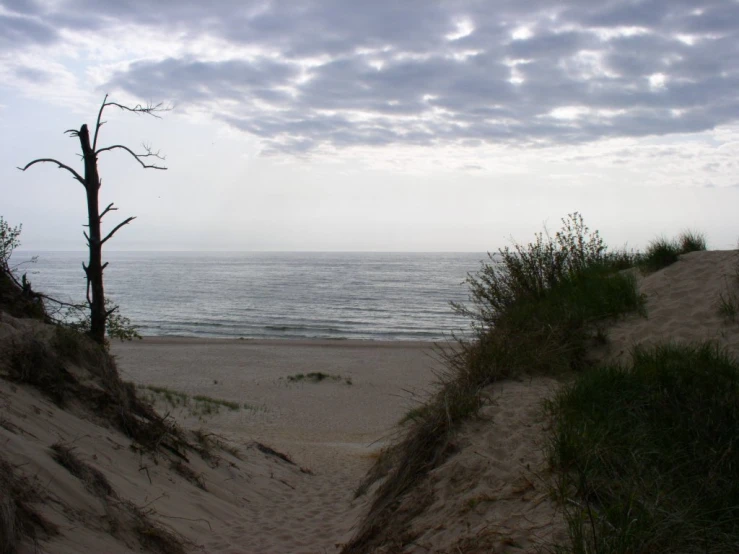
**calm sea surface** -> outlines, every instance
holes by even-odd
[[[468,322],[452,313],[449,302],[467,302],[466,274],[478,270],[485,253],[214,253],[172,252],[109,252],[103,258],[111,263],[105,273],[107,294],[146,336],[162,336],[272,338],[341,338],[387,340],[439,340],[455,331],[468,330]],[[82,302],[85,294],[85,282],[81,262],[87,258],[84,252],[16,252],[15,262],[37,255],[37,263],[24,266],[34,289],[63,300]]]

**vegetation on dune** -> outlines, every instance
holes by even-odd
[[[648,273],[654,272],[664,268],[678,261],[680,255],[696,251],[703,251],[707,249],[706,242],[704,234],[688,230],[682,233],[675,239],[669,240],[663,237],[653,240],[648,246],[645,252],[640,257],[638,265],[643,272]]]
[[[344,378],[338,375],[334,375],[321,372],[310,372],[306,374],[300,373],[287,376],[286,380],[291,383],[307,382],[318,383],[325,381],[332,381],[337,382],[342,380],[348,385],[352,385],[352,379],[348,377]]]
[[[739,547],[739,451],[736,446],[739,423],[739,363],[709,343],[696,346],[668,345],[635,350],[630,366],[604,365],[582,374],[551,401],[549,407],[555,422],[551,447],[552,464],[558,471],[558,490],[565,507],[572,545],[558,551],[576,554],[596,553],[603,554],[690,552],[736,552]]]
[[[23,226],[11,227],[0,215],[0,306],[14,317],[30,317],[58,325],[57,332],[62,328],[69,328],[68,337],[73,337],[77,333],[83,333],[91,336],[92,326],[88,305],[64,302],[45,294],[32,290],[31,284],[25,273],[19,276],[19,268],[24,262],[11,267],[10,259],[14,250],[20,246],[20,234]],[[141,339],[136,326],[126,317],[121,314],[118,306],[106,298],[105,303],[107,316],[105,331],[106,338],[101,342],[106,351],[109,347],[109,339],[130,340]],[[57,346],[63,349],[65,344],[58,342]],[[29,262],[35,262],[37,258],[32,258]]]
[[[202,418],[220,413],[222,407],[226,408],[230,411],[239,411],[242,407],[240,403],[212,397],[204,395],[197,395],[191,396],[185,393],[166,387],[151,385],[139,385],[138,388],[144,398],[153,404],[161,400],[167,407],[187,409],[190,415]],[[260,409],[244,403],[243,408],[256,411]]]
[[[471,340],[458,340],[442,352],[449,368],[441,377],[439,389],[426,405],[415,410],[407,420],[401,440],[382,455],[356,492],[361,495],[378,479],[385,477],[377,491],[368,515],[355,538],[346,547],[344,552],[371,552],[390,535],[402,542],[412,540],[407,534],[408,520],[425,507],[420,503],[402,514],[397,512],[401,497],[453,451],[453,434],[459,424],[477,413],[482,403],[481,389],[497,381],[525,374],[555,375],[585,368],[588,346],[601,339],[603,322],[630,312],[644,312],[644,300],[637,292],[635,276],[618,270],[632,264],[633,256],[625,252],[609,252],[598,232],[589,230],[578,212],[563,220],[563,228],[553,236],[545,232],[537,234],[533,243],[504,248],[475,274],[469,277],[471,306],[454,306],[458,312],[472,318],[474,334]]]
[[[34,543],[41,538],[49,538],[60,534],[57,526],[46,519],[33,506],[44,499],[42,488],[34,481],[19,474],[16,468],[0,455],[0,554],[15,554],[19,543],[24,539],[29,539]]]
[[[739,253],[735,257],[735,262],[733,271],[733,275],[725,277],[726,281],[726,285],[724,290],[720,292],[717,301],[717,308],[718,314],[727,322],[736,324],[739,320]]]
[[[25,273],[21,278],[17,277],[18,266],[11,266],[10,259],[14,250],[20,245],[20,237],[22,226],[13,227],[0,215],[0,307],[14,317],[30,317],[44,321],[49,320],[40,297],[31,290],[30,282],[28,282]]]
[[[674,240],[657,239],[644,254],[609,252],[597,232],[590,232],[578,214],[571,214],[555,236],[540,232],[532,243],[503,249],[469,279],[471,305],[454,307],[473,321],[474,339],[460,341],[443,352],[448,366],[438,391],[428,403],[414,408],[403,418],[401,440],[380,458],[356,493],[363,494],[375,480],[385,478],[377,490],[367,518],[345,552],[371,552],[382,545],[400,549],[415,538],[408,534],[409,521],[424,509],[424,494],[414,495],[412,505],[402,503],[403,496],[454,450],[453,435],[459,423],[478,413],[482,388],[499,380],[527,374],[570,375],[571,383],[547,405],[552,418],[550,460],[556,476],[555,494],[565,508],[570,544],[551,547],[562,554],[623,554],[637,552],[736,552],[739,548],[739,452],[736,447],[739,424],[739,363],[710,343],[689,346],[671,344],[635,350],[630,366],[600,365],[588,358],[590,348],[608,339],[604,327],[615,318],[630,312],[645,314],[644,299],[638,292],[632,267],[648,274],[675,262],[680,254],[707,249],[704,236],[689,230]],[[736,320],[739,307],[733,286],[719,298],[718,310],[728,319]]]

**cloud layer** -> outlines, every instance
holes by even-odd
[[[0,60],[21,82],[42,83],[47,78],[43,64],[19,62],[19,53],[64,51],[78,57],[90,56],[88,68],[100,64],[103,88],[145,99],[167,99],[184,108],[203,109],[232,126],[260,138],[269,151],[295,154],[350,146],[510,144],[515,145],[554,145],[592,142],[604,138],[700,132],[736,121],[739,110],[739,3],[732,1],[667,0],[598,2],[579,0],[498,1],[452,0],[444,2],[382,0],[370,2],[340,1],[202,2],[198,0],[109,2],[102,0],[61,0],[49,3],[15,0],[3,2],[0,12]]]

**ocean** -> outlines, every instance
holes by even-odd
[[[299,339],[442,340],[455,332],[469,331],[469,321],[453,313],[449,302],[468,302],[467,274],[478,270],[485,253],[270,253],[212,252],[108,252],[103,256],[110,264],[105,273],[106,295],[121,307],[121,313],[130,319],[144,336],[168,336],[273,339]],[[64,301],[82,302],[85,295],[85,280],[81,264],[87,257],[85,252],[25,252],[15,252],[14,263],[37,255],[37,262],[23,266],[34,289]]]

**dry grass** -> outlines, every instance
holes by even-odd
[[[35,543],[39,539],[52,537],[59,534],[58,528],[44,518],[33,508],[33,504],[42,500],[42,495],[37,488],[28,478],[18,475],[14,466],[4,459],[0,457],[0,554],[14,554],[19,544],[26,539]]]
[[[103,473],[79,459],[79,458],[69,446],[60,443],[56,443],[51,446],[53,459],[72,474],[83,482],[87,488],[97,496],[102,497],[111,496],[115,497],[116,495],[112,487]]]
[[[207,491],[203,475],[197,473],[189,466],[178,460],[171,461],[170,468],[190,483],[204,491]]]
[[[133,530],[143,548],[149,552],[155,552],[159,554],[183,554],[187,553],[186,546],[188,543],[182,536],[156,523],[149,517],[149,513],[135,506],[128,505],[133,518]]]

